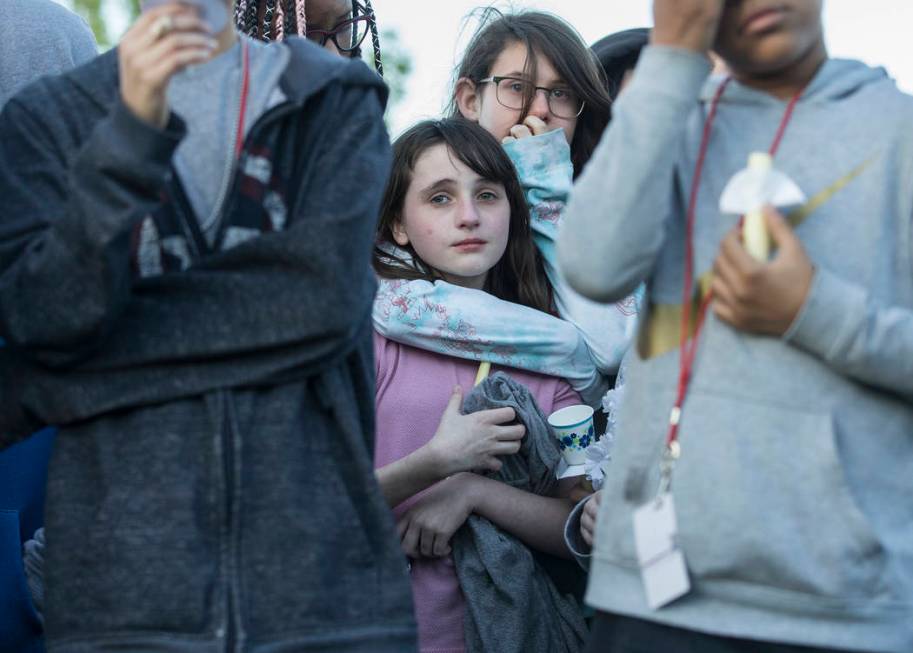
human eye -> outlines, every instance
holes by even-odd
[[[550,92],[553,99],[562,101],[566,101],[572,99],[573,95],[572,91],[568,89],[564,88],[553,88]]]
[[[490,202],[498,200],[501,194],[496,191],[487,189],[479,192],[477,198],[481,201]]]
[[[524,95],[525,91],[527,87],[527,83],[523,80],[509,78],[505,78],[501,84],[503,89],[517,95]]]
[[[447,194],[443,193],[438,193],[433,195],[429,199],[429,203],[436,205],[444,205],[450,202],[450,198]]]

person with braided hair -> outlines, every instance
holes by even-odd
[[[235,19],[238,29],[247,35],[267,41],[281,40],[290,35],[304,36],[335,53],[347,58],[361,58],[362,45],[369,32],[371,36],[374,66],[379,75],[383,75],[379,36],[374,10],[370,0],[238,0],[235,9]]]
[[[50,423],[60,426],[48,474],[43,557],[45,626],[49,649],[62,653],[106,651],[407,653],[416,649],[416,629],[406,563],[373,471],[374,402],[371,309],[377,283],[370,264],[378,208],[392,159],[382,113],[387,94],[383,81],[359,61],[346,60],[301,37],[266,44],[234,28],[231,0],[197,3],[151,0],[117,47],[74,71],[34,83],[5,104],[0,120],[0,339],[0,449]]]

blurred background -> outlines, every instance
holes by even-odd
[[[392,99],[388,114],[388,123],[394,136],[418,119],[438,116],[445,102],[454,67],[475,26],[471,16],[473,9],[490,4],[484,0],[373,0],[382,35],[381,42],[386,75],[392,89]],[[913,93],[913,56],[907,38],[913,23],[913,3],[909,0],[825,0],[825,30],[831,56],[856,58],[873,65],[884,66],[906,92]],[[619,29],[651,25],[651,0],[526,0],[493,4],[502,9],[539,9],[557,14],[573,25],[588,44]],[[90,24],[103,48],[116,44],[120,36],[139,11],[139,0],[56,0],[81,14]]]

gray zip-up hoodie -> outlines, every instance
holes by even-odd
[[[680,50],[652,47],[644,52],[631,85],[615,107],[613,123],[574,192],[558,252],[569,281],[588,296],[608,300],[622,298],[646,279],[648,304],[631,364],[611,475],[607,475],[587,599],[596,608],[714,634],[855,650],[905,652],[913,650],[913,275],[911,264],[913,204],[913,99],[899,92],[885,73],[857,62],[830,60],[822,67],[798,103],[775,162],[813,199],[815,209],[795,228],[816,269],[805,305],[784,338],[758,337],[737,331],[708,314],[680,427],[681,457],[672,477],[680,540],[691,574],[692,592],[657,612],[647,608],[634,552],[632,511],[654,495],[678,374],[678,335],[683,272],[685,210],[706,112],[719,80],[706,80],[710,68],[702,57]],[[718,204],[723,187],[753,151],[769,149],[786,103],[733,82],[723,96],[713,130],[699,196],[695,233],[695,278],[710,272],[722,238],[739,218],[720,214]]]
[[[0,447],[29,432],[35,422],[61,425],[48,473],[45,616],[49,651],[139,651],[280,653],[306,651],[399,653],[417,648],[406,565],[373,473],[373,386],[370,313],[376,284],[369,264],[377,211],[390,162],[389,142],[381,117],[387,89],[363,64],[337,57],[301,38],[284,42],[290,61],[279,81],[285,99],[258,119],[247,135],[212,242],[203,236],[172,162],[185,127],[176,115],[163,131],[137,120],[120,99],[116,50],[69,73],[34,84],[7,103],[0,120],[0,332],[10,346],[0,349]]]

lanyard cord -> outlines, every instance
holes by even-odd
[[[680,335],[680,365],[676,400],[670,415],[663,469],[663,485],[668,489],[672,463],[680,456],[680,447],[678,443],[678,428],[681,417],[683,404],[687,395],[699,339],[707,309],[712,299],[712,292],[708,292],[700,304],[696,318],[695,331],[689,343],[688,333],[691,320],[691,312],[693,293],[693,234],[696,212],[696,207],[703,169],[708,150],[713,125],[720,101],[732,78],[728,76],[720,85],[715,94],[705,121],[699,153],[692,182],[686,218],[686,231],[682,319]],[[803,93],[801,89],[789,102],[769,151],[772,158],[779,148],[798,101]]]
[[[234,148],[235,161],[239,160],[243,148],[244,140],[244,128],[248,101],[249,89],[250,66],[249,63],[249,47],[247,42],[241,36],[242,60],[242,76],[239,107]]]

